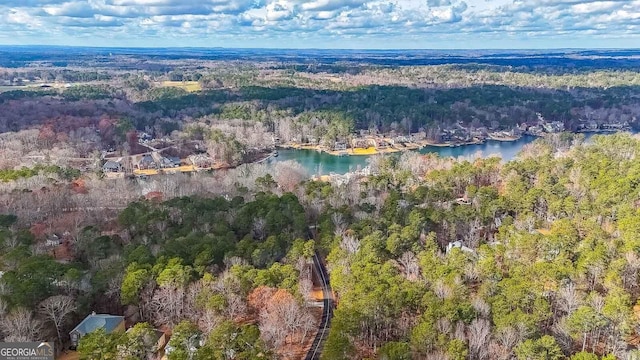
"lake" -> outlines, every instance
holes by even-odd
[[[355,171],[366,167],[369,156],[354,155],[348,156],[335,156],[313,150],[280,149],[278,157],[269,159],[269,163],[273,163],[291,160],[299,162],[307,171],[311,175],[321,175],[333,173],[340,174],[344,174],[351,171]],[[428,146],[416,151],[418,151],[423,154],[430,153],[435,153],[442,157],[471,157],[478,153],[483,157],[496,156],[500,156],[503,160],[508,161],[515,157],[524,145],[533,141],[537,138],[533,136],[524,136],[518,140],[509,142],[489,140],[483,144],[465,145],[454,147],[442,147]],[[401,153],[393,153],[388,156],[395,156]]]
[[[273,163],[290,160],[299,162],[307,171],[311,175],[323,175],[332,173],[339,174],[343,174],[361,169],[367,166],[369,156],[354,155],[348,156],[335,156],[313,150],[280,149],[278,157],[269,159],[268,162]],[[481,157],[499,156],[505,161],[510,161],[519,153],[523,146],[534,141],[538,137],[526,135],[517,140],[508,142],[504,141],[487,140],[484,144],[465,145],[454,147],[445,147],[427,146],[422,149],[413,151],[418,151],[423,154],[430,153],[435,153],[442,157],[456,157],[471,158],[479,152]],[[584,134],[587,141],[594,135],[606,135],[612,133],[596,133],[590,132]],[[392,153],[387,156],[396,156],[402,153]],[[638,131],[630,131],[633,135]]]

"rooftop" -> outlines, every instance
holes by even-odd
[[[100,328],[104,329],[106,333],[110,333],[124,320],[124,316],[120,316],[105,314],[94,314],[89,315],[79,324],[70,332],[78,332],[83,335],[90,333]]]

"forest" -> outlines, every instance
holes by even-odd
[[[7,211],[0,217],[2,256],[2,295],[0,320],[4,341],[47,339],[65,347],[69,340],[68,333],[90,310],[125,315],[132,327],[127,333],[95,332],[81,338],[77,350],[82,359],[153,359],[149,335],[155,328],[171,329],[168,359],[300,359],[317,329],[319,318],[313,307],[311,258],[316,251],[325,260],[337,305],[322,355],[322,359],[626,359],[638,355],[639,324],[640,218],[640,138],[626,134],[595,136],[586,142],[582,136],[566,133],[546,136],[527,146],[514,161],[505,163],[496,158],[457,160],[413,153],[371,158],[371,174],[339,184],[301,178],[291,181],[295,166],[275,170],[251,164],[224,174],[228,182],[208,188],[198,184],[199,177],[169,178],[181,191],[135,198],[136,189],[122,186],[120,192],[133,194],[122,208],[87,207],[78,214],[53,211],[44,214],[3,203]],[[40,196],[41,203],[56,201],[38,189],[37,177],[17,179],[28,196]],[[69,193],[79,208],[82,198],[92,196],[94,183],[86,182],[84,190]],[[66,240],[53,249],[44,244],[54,229]],[[54,172],[58,183],[78,184]]]
[[[549,360],[640,359],[640,136],[625,133],[586,137],[578,131],[618,131],[640,129],[640,65],[635,52],[597,51],[557,52],[552,59],[536,52],[521,54],[483,52],[445,56],[436,52],[416,52],[408,59],[393,53],[244,50],[173,50],[161,56],[148,49],[48,49],[0,49],[0,167],[0,341],[52,341],[59,356],[91,360],[114,359],[224,360],[237,359],[303,359],[318,342],[320,359]],[[404,139],[417,135],[437,144],[443,132],[479,133],[484,137],[504,131],[514,138],[534,127],[536,139],[508,163],[497,157],[445,158],[410,150],[368,157],[366,169],[341,176],[310,177],[301,164],[292,161],[264,162],[283,144],[318,144],[317,151],[358,137]],[[123,319],[119,330],[101,328],[74,338],[74,329],[95,312]],[[325,268],[331,289],[321,287]],[[143,167],[146,161],[163,166],[159,169]]]
[[[16,144],[4,150],[16,154],[2,168],[36,165],[33,161],[26,161],[32,146],[49,155],[57,166],[70,166],[69,159],[94,159],[102,151],[115,150],[117,155],[137,154],[135,133],[144,132],[156,139],[167,139],[173,142],[198,141],[220,162],[233,166],[254,160],[256,152],[269,151],[276,137],[283,143],[314,143],[328,147],[337,142],[345,142],[360,132],[406,135],[422,133],[432,142],[439,142],[442,132],[463,128],[465,132],[491,133],[558,122],[570,131],[594,127],[639,128],[640,66],[631,56],[601,54],[603,59],[586,63],[568,55],[546,65],[539,64],[533,55],[489,54],[485,56],[444,58],[437,54],[416,54],[412,63],[394,62],[392,54],[359,54],[358,61],[331,53],[314,54],[315,61],[305,52],[282,60],[274,54],[254,54],[246,60],[232,53],[208,54],[179,53],[163,56],[140,52],[109,56],[96,49],[98,58],[86,59],[84,52],[75,58],[57,49],[49,57],[25,50],[8,57],[14,60],[0,71],[0,131],[17,135],[37,129],[41,132],[38,137],[45,140],[38,144]],[[608,61],[619,62],[616,67],[609,66]]]

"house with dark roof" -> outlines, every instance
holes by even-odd
[[[121,163],[119,162],[108,160],[103,166],[103,172],[107,173],[108,172],[119,172],[123,171],[123,167]]]
[[[178,167],[180,166],[181,162],[180,158],[176,157],[162,157],[160,161],[160,164],[162,168],[171,168]]]
[[[145,169],[153,169],[157,167],[155,161],[151,155],[147,154],[144,154],[139,162],[138,167],[138,168],[142,170]]]
[[[104,314],[97,314],[94,312],[89,315],[70,332],[72,347],[77,347],[80,338],[90,333],[99,329],[103,329],[107,334],[121,332],[125,332],[125,322],[123,316]]]

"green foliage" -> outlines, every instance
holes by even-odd
[[[463,360],[467,359],[468,353],[467,345],[463,341],[458,339],[453,339],[449,344],[447,350],[447,354],[451,360]]]
[[[351,359],[356,352],[356,349],[349,339],[348,333],[349,329],[340,320],[336,321],[334,320],[330,331],[326,341],[324,347],[321,357],[322,360],[344,360]],[[341,317],[337,319],[347,318],[345,317]]]
[[[263,269],[257,269],[250,266],[243,266],[237,265],[232,267],[231,271],[240,278],[240,281],[245,284],[250,284],[251,289],[260,286],[265,286],[273,288],[279,288],[286,289],[292,294],[299,294],[298,287],[298,279],[299,273],[294,266],[287,264],[282,264],[277,262],[272,264],[269,268]]]
[[[178,258],[171,258],[166,265],[159,273],[156,280],[161,287],[178,288],[186,286],[189,282],[191,280],[193,269],[189,266],[182,265],[182,260]]]
[[[23,167],[23,168],[17,170],[9,169],[0,169],[0,181],[4,182],[8,182],[23,178],[29,178],[40,174],[47,175],[56,175],[65,180],[73,180],[81,176],[80,170],[69,168],[65,168],[54,165],[37,165],[32,168]]]
[[[0,104],[6,101],[11,100],[16,100],[26,98],[31,98],[42,97],[55,94],[50,90],[13,90],[11,91],[0,92]]]
[[[73,86],[64,90],[62,94],[63,98],[70,101],[87,100],[96,100],[113,98],[115,95],[115,91],[111,88],[107,86],[99,85],[76,85],[78,86]]]
[[[39,255],[35,256],[30,254],[25,247],[19,247],[5,256],[5,262],[7,257],[17,253],[15,250],[24,249],[19,258],[14,258],[18,264],[15,269],[8,271],[3,275],[2,279],[7,288],[4,297],[11,306],[22,306],[32,308],[37,304],[46,298],[55,294],[57,289],[56,282],[63,280],[65,273],[72,267],[59,263],[49,256]]]
[[[142,91],[148,89],[150,86],[149,82],[144,79],[144,77],[140,76],[129,76],[125,82],[125,83],[128,87],[132,88],[138,91]]]
[[[176,325],[173,330],[172,336],[167,345],[170,351],[166,351],[169,360],[183,360],[189,358],[189,354],[194,355],[197,351],[198,346],[199,348],[200,340],[202,335],[195,324],[185,320]]]
[[[555,339],[551,336],[546,335],[536,340],[528,339],[515,348],[515,352],[518,360],[557,360],[565,358]]]
[[[227,360],[232,353],[233,358],[242,360],[263,359],[272,359],[273,355],[271,353],[260,339],[260,331],[256,325],[237,325],[230,321],[225,321],[213,329],[208,339],[207,344],[198,350],[196,359]]]
[[[120,138],[121,141],[125,141],[127,133],[133,130],[135,130],[135,127],[131,119],[124,117],[126,118],[120,118],[115,125],[116,133]]]
[[[124,338],[122,334],[116,333],[107,334],[103,329],[98,329],[82,337],[78,343],[77,350],[82,360],[111,360],[120,359],[120,356],[118,352],[118,347],[124,343]]]
[[[389,342],[382,346],[379,351],[378,358],[381,360],[408,360],[412,359],[411,354],[410,347],[408,343],[400,342]]]
[[[123,304],[136,304],[138,301],[140,293],[144,286],[148,283],[151,278],[151,267],[148,265],[140,265],[134,262],[127,267],[122,281],[121,290],[121,300]]]
[[[12,214],[6,214],[8,215],[0,214],[0,227],[5,228],[7,228],[11,226],[17,222],[17,216]]]
[[[294,262],[300,258],[309,259],[314,256],[315,248],[315,241],[311,240],[305,241],[301,239],[296,239],[293,243],[287,255],[287,257],[290,262]]]
[[[154,354],[158,348],[158,344],[156,330],[148,323],[143,322],[136,324],[125,333],[119,347],[119,357],[127,360],[144,359]]]
[[[570,356],[570,360],[599,360],[599,357],[595,354],[583,351]]]

